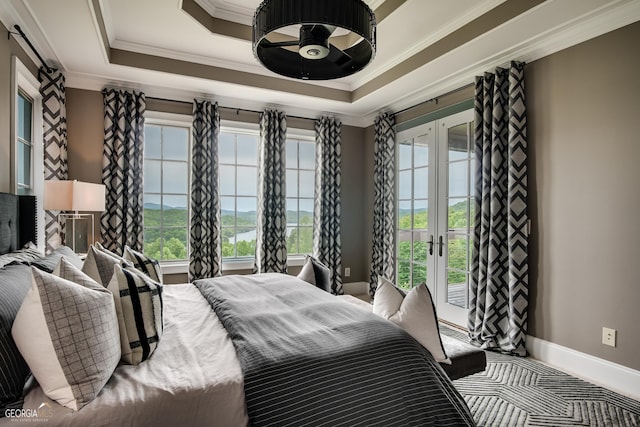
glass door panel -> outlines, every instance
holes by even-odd
[[[436,211],[431,208],[435,194],[435,151],[434,123],[428,123],[398,134],[397,169],[397,260],[397,273],[396,282],[399,287],[408,290],[425,282],[434,291],[435,277],[431,277],[435,269],[429,266],[432,260],[434,232],[430,228],[435,222],[434,217]]]
[[[470,240],[472,231],[471,210],[473,203],[473,133],[473,110],[469,110],[439,120],[438,145],[440,154],[438,161],[439,178],[438,199],[438,236],[442,241],[443,248],[438,260],[437,291],[437,309],[440,317],[455,324],[466,327],[469,293],[468,289],[471,254]]]

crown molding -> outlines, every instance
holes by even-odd
[[[0,10],[0,19],[6,28],[13,33],[15,24],[19,25],[41,56],[46,59],[49,65],[64,71],[66,68],[60,57],[48,41],[49,39],[42,29],[42,26],[35,16],[30,6],[23,0],[10,1],[12,2],[7,1]],[[37,67],[41,65],[40,61],[23,39],[18,35],[13,37]]]

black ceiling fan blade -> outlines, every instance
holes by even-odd
[[[330,51],[326,59],[331,62],[339,66],[341,66],[353,59],[349,54],[344,51],[339,49],[332,44],[330,44]]]
[[[262,48],[272,48],[283,47],[298,46],[300,41],[296,40],[277,42],[271,42],[267,40],[265,40],[260,44]]]

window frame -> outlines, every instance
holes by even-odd
[[[285,173],[291,170],[296,171],[298,176],[297,183],[298,187],[296,192],[297,196],[291,197],[287,194],[286,198],[288,203],[289,199],[297,199],[298,222],[294,228],[299,230],[302,228],[311,228],[312,236],[314,223],[315,209],[312,209],[312,221],[310,226],[300,226],[299,220],[300,204],[300,200],[311,200],[313,208],[315,208],[315,171],[317,166],[316,151],[316,140],[315,131],[298,129],[287,130],[287,141],[294,141],[298,142],[298,150],[296,154],[298,167],[294,168],[287,165]],[[310,197],[300,197],[299,192],[300,186],[299,171],[313,172],[314,178],[314,194]],[[304,168],[300,168],[299,144],[302,142],[313,145],[314,158],[313,160],[314,164],[313,169]],[[305,260],[307,253],[296,253],[288,254],[288,259],[295,260]],[[310,254],[308,255],[312,255],[313,249],[313,242]],[[289,182],[287,182],[287,190],[289,190]],[[289,222],[287,219],[287,230],[289,227]],[[297,245],[299,251],[299,240]]]
[[[225,120],[221,120],[220,129],[220,133],[224,132],[228,133],[249,135],[256,136],[257,140],[256,177],[256,212],[257,210],[259,183],[259,137],[259,125],[255,123],[238,122]],[[238,257],[236,252],[236,257],[230,257],[222,258],[222,271],[243,270],[252,269],[255,262],[255,255]],[[250,196],[238,196],[237,191],[237,166],[250,166],[237,163],[237,146],[234,144],[236,157],[234,165],[236,169],[236,175],[234,178],[235,192],[233,197],[237,199],[237,197],[252,197]],[[237,233],[237,203],[236,206],[236,212],[234,218],[234,228]],[[219,166],[222,164],[219,157]],[[221,195],[219,197],[230,197]],[[218,178],[222,178],[221,173]]]
[[[44,191],[44,153],[42,96],[40,92],[40,84],[38,80],[17,56],[11,56],[11,123],[10,127],[11,149],[11,162],[10,166],[11,186],[11,192],[17,195],[19,190],[18,179],[18,173],[20,166],[18,160],[18,151],[20,142],[18,138],[18,114],[19,92],[23,93],[32,101],[30,178],[31,184],[27,189],[27,194],[36,195],[37,237],[36,247],[45,250],[45,221],[43,201]]]
[[[186,234],[187,242],[186,247],[187,255],[187,259],[165,260],[158,260],[162,268],[163,273],[170,274],[176,270],[176,272],[184,272],[184,266],[188,266],[190,255],[190,229],[191,207],[190,203],[191,191],[192,167],[193,126],[193,119],[191,115],[187,115],[149,110],[145,112],[145,127],[148,125],[188,128],[188,143],[187,160],[184,162],[187,166],[187,191],[185,194],[187,198],[187,215]],[[159,194],[161,198],[165,194],[161,188],[161,192],[152,194]],[[165,159],[161,160],[161,176]],[[161,222],[160,229],[164,231],[164,226]],[[143,194],[148,194],[146,193],[143,182]],[[178,195],[178,193],[167,193],[170,195]],[[145,156],[144,161],[148,160]],[[177,160],[174,162],[182,162]],[[143,223],[143,230],[145,229]]]

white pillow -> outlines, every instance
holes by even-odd
[[[425,283],[413,288],[406,295],[391,282],[384,278],[380,278],[375,294],[373,305],[373,312],[378,315],[398,325],[411,335],[432,354],[435,360],[442,363],[451,364],[450,360],[446,354],[441,341],[435,308],[430,292]]]
[[[146,275],[132,267],[123,268],[119,265],[115,265],[112,279],[108,286],[108,290],[113,294],[120,328],[120,342],[123,361],[129,364],[136,365],[148,359],[155,350],[162,335],[163,329],[162,285],[152,280]]]
[[[63,258],[56,270],[62,277],[32,268],[32,284],[17,314],[12,329],[12,334],[17,346],[46,395],[60,404],[77,411],[95,398],[111,376],[120,359],[119,332],[114,302],[110,292],[87,276]],[[67,278],[74,278],[78,283],[73,282]]]

